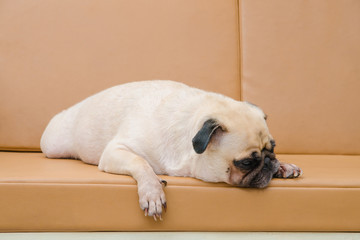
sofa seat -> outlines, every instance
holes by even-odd
[[[360,180],[359,176],[360,156],[316,155],[277,155],[281,161],[294,163],[300,166],[304,172],[303,176],[297,179],[274,179],[267,189],[247,189],[233,187],[223,183],[208,183],[192,178],[161,176],[169,183],[165,190],[168,203],[168,210],[163,216],[164,220],[155,222],[151,217],[145,217],[138,205],[136,182],[129,176],[115,175],[102,172],[95,166],[85,164],[78,160],[58,159],[48,159],[41,153],[0,152],[0,232],[23,231],[360,231]]]

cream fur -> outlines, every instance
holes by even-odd
[[[146,81],[125,84],[113,87],[92,96],[55,116],[48,125],[41,139],[41,149],[48,158],[76,158],[90,164],[99,165],[99,169],[111,173],[132,175],[137,181],[140,205],[151,216],[161,216],[162,208],[166,200],[160,181],[156,174],[167,174],[173,176],[186,176],[198,178],[207,181],[232,183],[232,179],[238,179],[242,173],[229,172],[229,168],[235,158],[239,159],[247,156],[253,151],[259,151],[269,145],[272,138],[268,130],[264,117],[264,113],[258,108],[246,103],[237,101],[219,94],[212,93],[189,87],[180,83],[169,81]],[[215,118],[228,130],[214,139],[203,154],[198,154],[193,150],[192,139],[208,118]]]

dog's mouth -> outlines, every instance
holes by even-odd
[[[257,174],[256,174],[254,178],[249,182],[248,187],[255,188],[264,188],[268,186],[271,180],[279,167],[280,164],[276,164],[276,165],[273,169],[269,170],[262,170]]]

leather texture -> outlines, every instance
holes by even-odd
[[[115,85],[136,80],[167,79],[178,81],[207,90],[219,92],[237,99],[240,99],[238,9],[236,0],[219,1],[215,0],[175,1],[157,0],[108,0],[104,1],[88,0],[71,1],[23,0],[2,0],[0,14],[0,49],[1,63],[0,80],[0,150],[39,150],[40,137],[47,123],[55,114],[97,92]]]
[[[242,99],[248,101],[253,102],[262,107],[265,112],[269,117],[268,122],[271,132],[277,142],[277,151],[284,153],[349,154],[360,154],[360,149],[358,145],[360,141],[360,100],[359,96],[360,88],[360,1],[317,0],[313,1],[295,0],[291,1],[285,0],[263,1],[240,0],[241,33]]]
[[[222,183],[208,183],[190,178],[162,176],[168,183],[165,189],[169,209],[164,215],[164,221],[155,222],[152,218],[145,217],[138,205],[136,183],[131,177],[100,172],[96,166],[88,165],[77,160],[59,159],[47,159],[40,153],[16,153],[0,152],[1,165],[0,172],[0,209],[0,232],[21,231],[348,231],[360,231],[360,212],[358,205],[360,198],[360,181],[358,173],[360,166],[360,156],[278,155],[280,160],[297,164],[303,169],[304,175],[298,179],[273,179],[268,188],[262,190],[238,188]]]

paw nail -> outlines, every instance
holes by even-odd
[[[164,186],[165,188],[167,185],[167,181],[163,180],[161,180],[161,182]]]

